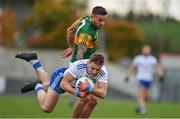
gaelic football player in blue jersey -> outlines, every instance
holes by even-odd
[[[106,96],[108,85],[108,74],[106,69],[104,65],[104,58],[103,56],[99,54],[95,54],[91,55],[90,59],[85,59],[77,61],[71,64],[71,65],[68,69],[66,68],[60,68],[54,71],[54,72],[51,76],[51,78],[49,78],[48,74],[44,69],[41,64],[38,58],[36,53],[30,53],[24,52],[26,53],[21,53],[16,55],[15,57],[26,61],[30,63],[33,67],[36,72],[37,75],[40,80],[38,80],[34,82],[24,86],[20,92],[24,93],[35,90],[37,94],[37,98],[41,107],[41,109],[45,112],[52,112],[56,105],[58,100],[59,96],[60,95],[66,92],[67,92],[78,97],[80,97],[79,101],[75,107],[72,116],[74,118],[88,118],[96,105],[98,101],[98,98],[103,98]],[[81,87],[75,90],[71,84],[72,81],[76,81],[81,77],[87,77],[93,81],[95,85],[93,89],[90,85],[89,85],[86,90],[87,91],[83,91],[82,92]],[[43,84],[47,82],[45,81],[50,81],[50,83],[49,87],[47,91],[43,88]]]

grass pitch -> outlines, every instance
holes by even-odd
[[[131,100],[109,99],[103,99],[97,106],[91,115],[91,118],[150,118],[180,118],[180,112],[179,114],[180,107],[180,103],[155,103],[149,102],[147,106],[149,112],[145,115],[137,115],[134,110],[136,105],[136,102]],[[61,96],[57,105],[55,109],[52,113],[46,113],[42,112],[38,103],[35,96],[1,96],[0,99],[0,118],[52,118],[70,118],[72,113],[73,108],[68,104],[70,96]]]

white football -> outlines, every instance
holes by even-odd
[[[89,85],[93,88],[94,88],[94,84],[92,80],[87,77],[80,77],[77,81],[75,86],[77,90],[80,86],[82,90],[83,89],[85,91],[86,91],[86,87],[90,86]],[[80,85],[80,83],[81,83],[81,84]]]

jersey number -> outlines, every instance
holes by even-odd
[[[85,19],[84,19],[80,22],[81,24],[78,28],[76,34],[78,33],[81,28],[85,25]]]

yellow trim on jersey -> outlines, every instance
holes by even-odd
[[[97,41],[93,42],[92,41],[92,37],[90,35],[86,34],[80,34],[80,35],[75,37],[75,42],[77,45],[82,44],[86,45],[88,48],[93,48],[97,43]]]
[[[78,24],[79,24],[79,22],[84,18],[82,17],[78,19],[74,22]]]

